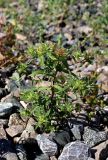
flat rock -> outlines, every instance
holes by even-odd
[[[57,144],[49,140],[46,136],[40,134],[36,136],[36,139],[40,148],[44,154],[47,154],[48,156],[52,156],[56,154],[57,152]]]
[[[90,155],[89,148],[87,145],[79,141],[75,141],[77,142],[73,142],[69,143],[64,147],[62,152],[58,159],[59,160],[87,160]]]
[[[107,137],[107,132],[103,131],[96,131],[88,127],[85,127],[84,130],[83,138],[85,143],[91,147],[92,147],[104,141],[106,141]]]
[[[6,129],[7,134],[11,137],[14,137],[22,133],[24,129],[24,126],[22,125],[11,125],[13,126],[8,126],[10,127]]]

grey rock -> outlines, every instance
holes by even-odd
[[[18,160],[18,158],[16,154],[11,152],[9,152],[5,153],[2,157],[3,158],[6,160]]]
[[[9,80],[7,79],[6,83],[7,83],[6,87],[10,93],[11,92],[12,92],[18,89],[19,87],[19,83],[17,81],[13,80]]]
[[[69,143],[64,147],[62,152],[58,159],[59,160],[87,160],[88,158],[89,156],[90,158],[90,152],[89,147],[85,144],[79,141],[75,141],[77,142],[73,142]]]
[[[42,154],[38,156],[34,159],[37,160],[49,160],[49,159],[48,155],[44,154]]]
[[[105,106],[103,109],[105,113],[108,113],[108,106]]]
[[[27,155],[25,150],[22,144],[17,144],[16,147],[16,152],[19,159],[20,160],[27,160]]]
[[[83,138],[85,143],[89,145],[91,147],[92,147],[106,140],[107,138],[107,132],[103,131],[96,131],[92,129],[88,128],[90,127],[85,127],[84,130]]]
[[[8,116],[12,113],[13,107],[14,107],[12,103],[6,102],[2,103],[4,102],[0,102],[0,117],[4,117]]]
[[[86,160],[96,160],[90,157]]]
[[[67,131],[58,131],[60,132],[52,133],[49,135],[49,139],[54,140],[59,146],[63,147],[68,143],[69,143],[71,138],[69,132]]]
[[[40,134],[38,135],[37,135],[36,139],[40,148],[44,154],[47,154],[48,156],[52,156],[56,154],[57,152],[57,144],[49,140],[46,136]]]
[[[81,140],[81,133],[83,130],[83,124],[82,126],[80,125],[73,125],[73,128],[71,130],[76,140]]]
[[[7,126],[8,126],[8,119],[0,119],[0,125]]]
[[[19,135],[23,132],[24,128],[24,126],[22,125],[13,125],[11,126],[8,127],[10,128],[6,128],[6,131],[9,136],[14,137]]]
[[[8,97],[7,98],[3,100],[3,102],[12,103],[12,105],[16,107],[17,108],[21,108],[22,106],[20,102],[19,103],[18,99],[12,96]]]
[[[3,160],[5,159],[6,160],[18,160],[17,155],[16,155],[14,150],[12,148],[12,144],[9,140],[5,139],[0,139],[0,154],[1,158],[0,156],[1,160],[3,157]]]

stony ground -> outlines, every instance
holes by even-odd
[[[47,4],[43,5],[43,0],[38,1],[30,0],[25,2],[21,1],[12,1],[6,2],[2,0],[0,2],[0,159],[3,160],[73,160],[108,160],[108,91],[108,25],[107,14],[108,8],[107,3],[101,2],[100,0],[90,1],[81,1],[81,3],[76,2],[67,6],[63,5],[62,11],[60,6],[56,3],[57,11],[54,7],[48,9]],[[28,75],[32,72],[34,66],[28,67],[28,73],[21,76],[17,69],[20,62],[25,63],[30,59],[26,55],[26,51],[29,45],[36,45],[37,43],[51,41],[55,43],[59,43],[64,47],[68,49],[72,47],[72,52],[80,51],[82,56],[86,53],[88,53],[91,62],[88,61],[78,62],[73,61],[72,55],[67,59],[70,71],[80,77],[84,77],[93,73],[94,71],[99,74],[97,81],[99,87],[98,96],[102,98],[106,105],[102,108],[95,106],[95,116],[89,119],[86,109],[83,109],[79,112],[73,111],[73,116],[68,119],[67,126],[56,132],[44,133],[46,132],[41,133],[36,130],[36,121],[34,117],[24,116],[20,115],[20,110],[27,107],[27,103],[20,99],[20,93],[23,89],[32,87],[32,81]],[[79,103],[75,96],[70,94],[70,96],[75,103]]]

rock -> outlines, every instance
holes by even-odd
[[[68,131],[58,131],[60,132],[52,133],[49,135],[49,139],[50,139],[56,142],[59,146],[63,147],[68,143],[69,143],[71,139],[70,135]]]
[[[108,106],[105,106],[103,109],[105,112],[106,113],[108,114]]]
[[[6,96],[9,92],[8,93],[7,89],[3,88],[0,88],[0,99]]]
[[[22,125],[11,125],[13,126],[9,126],[9,128],[6,128],[6,130],[7,134],[11,137],[14,137],[19,135],[23,132],[24,128],[24,126]]]
[[[77,142],[72,142],[67,144],[64,148],[61,154],[58,159],[59,160],[87,160],[90,155],[90,151],[89,147],[85,144],[79,141],[75,141]]]
[[[7,160],[18,160],[17,155],[16,155],[14,150],[11,148],[13,148],[11,142],[5,139],[0,139],[0,153],[1,157],[0,158],[4,160],[4,159]]]
[[[0,117],[4,117],[9,116],[12,112],[14,107],[12,103],[6,102],[0,102]]]
[[[37,160],[49,160],[49,159],[48,155],[44,154],[42,154],[38,156],[34,159]]]
[[[97,69],[97,73],[103,73],[103,75],[107,76],[108,79],[108,66],[103,66]]]
[[[82,71],[84,72],[94,72],[96,69],[96,64],[92,65],[91,64]]]
[[[73,128],[71,130],[76,140],[81,140],[82,136],[81,138],[81,134],[83,131],[83,125],[73,125]]]
[[[13,80],[9,80],[7,79],[6,83],[7,83],[6,87],[10,93],[11,92],[12,92],[18,89],[19,87],[19,83],[17,81]]]
[[[27,155],[25,150],[22,144],[17,144],[16,147],[16,152],[19,159],[20,160],[27,160]]]
[[[91,147],[92,147],[106,140],[107,138],[107,132],[103,131],[96,131],[92,129],[88,128],[90,127],[85,127],[84,130],[83,138],[85,143],[89,145]]]
[[[14,104],[12,105],[19,109],[20,108],[22,107],[21,103],[19,102],[17,98],[12,96],[11,94],[10,96],[2,100],[2,102],[6,102],[9,103],[7,102]]]
[[[57,147],[56,143],[53,142],[49,140],[46,136],[40,134],[36,136],[36,139],[40,148],[44,154],[47,154],[48,156],[52,156],[56,154],[57,152]]]
[[[17,113],[15,113],[11,115],[10,114],[8,126],[17,125],[23,125],[25,128],[25,124]]]
[[[30,138],[35,138],[36,137],[35,126],[36,123],[34,119],[32,118],[31,117],[28,121],[27,125],[25,129],[21,135],[21,138],[25,139]]]
[[[9,78],[12,74],[16,67],[15,64],[10,65],[9,67],[7,67],[0,69],[0,73],[2,77],[3,78],[7,78],[8,77]]]
[[[0,125],[2,125],[6,127],[7,125],[8,127],[8,119],[0,119]]]
[[[77,30],[79,33],[83,33],[88,34],[92,32],[92,28],[89,28],[91,27],[84,25],[86,26],[81,26],[77,28]]]
[[[103,160],[107,158],[108,156],[108,140],[104,142],[103,142],[96,146],[91,149],[95,151],[96,149],[95,156],[95,160]]]
[[[4,158],[6,160],[18,160],[18,158],[16,154],[11,152],[9,152],[5,154],[1,157]]]
[[[5,129],[4,131],[3,125],[0,125],[0,140],[3,139],[7,139]]]
[[[49,158],[51,159],[49,160],[56,160],[58,159],[54,156],[53,156]]]

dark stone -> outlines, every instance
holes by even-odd
[[[60,132],[50,134],[49,138],[56,142],[59,146],[63,147],[68,143],[71,141],[70,133],[67,131],[58,131]]]
[[[4,97],[9,94],[8,90],[4,88],[0,88],[0,99]]]

